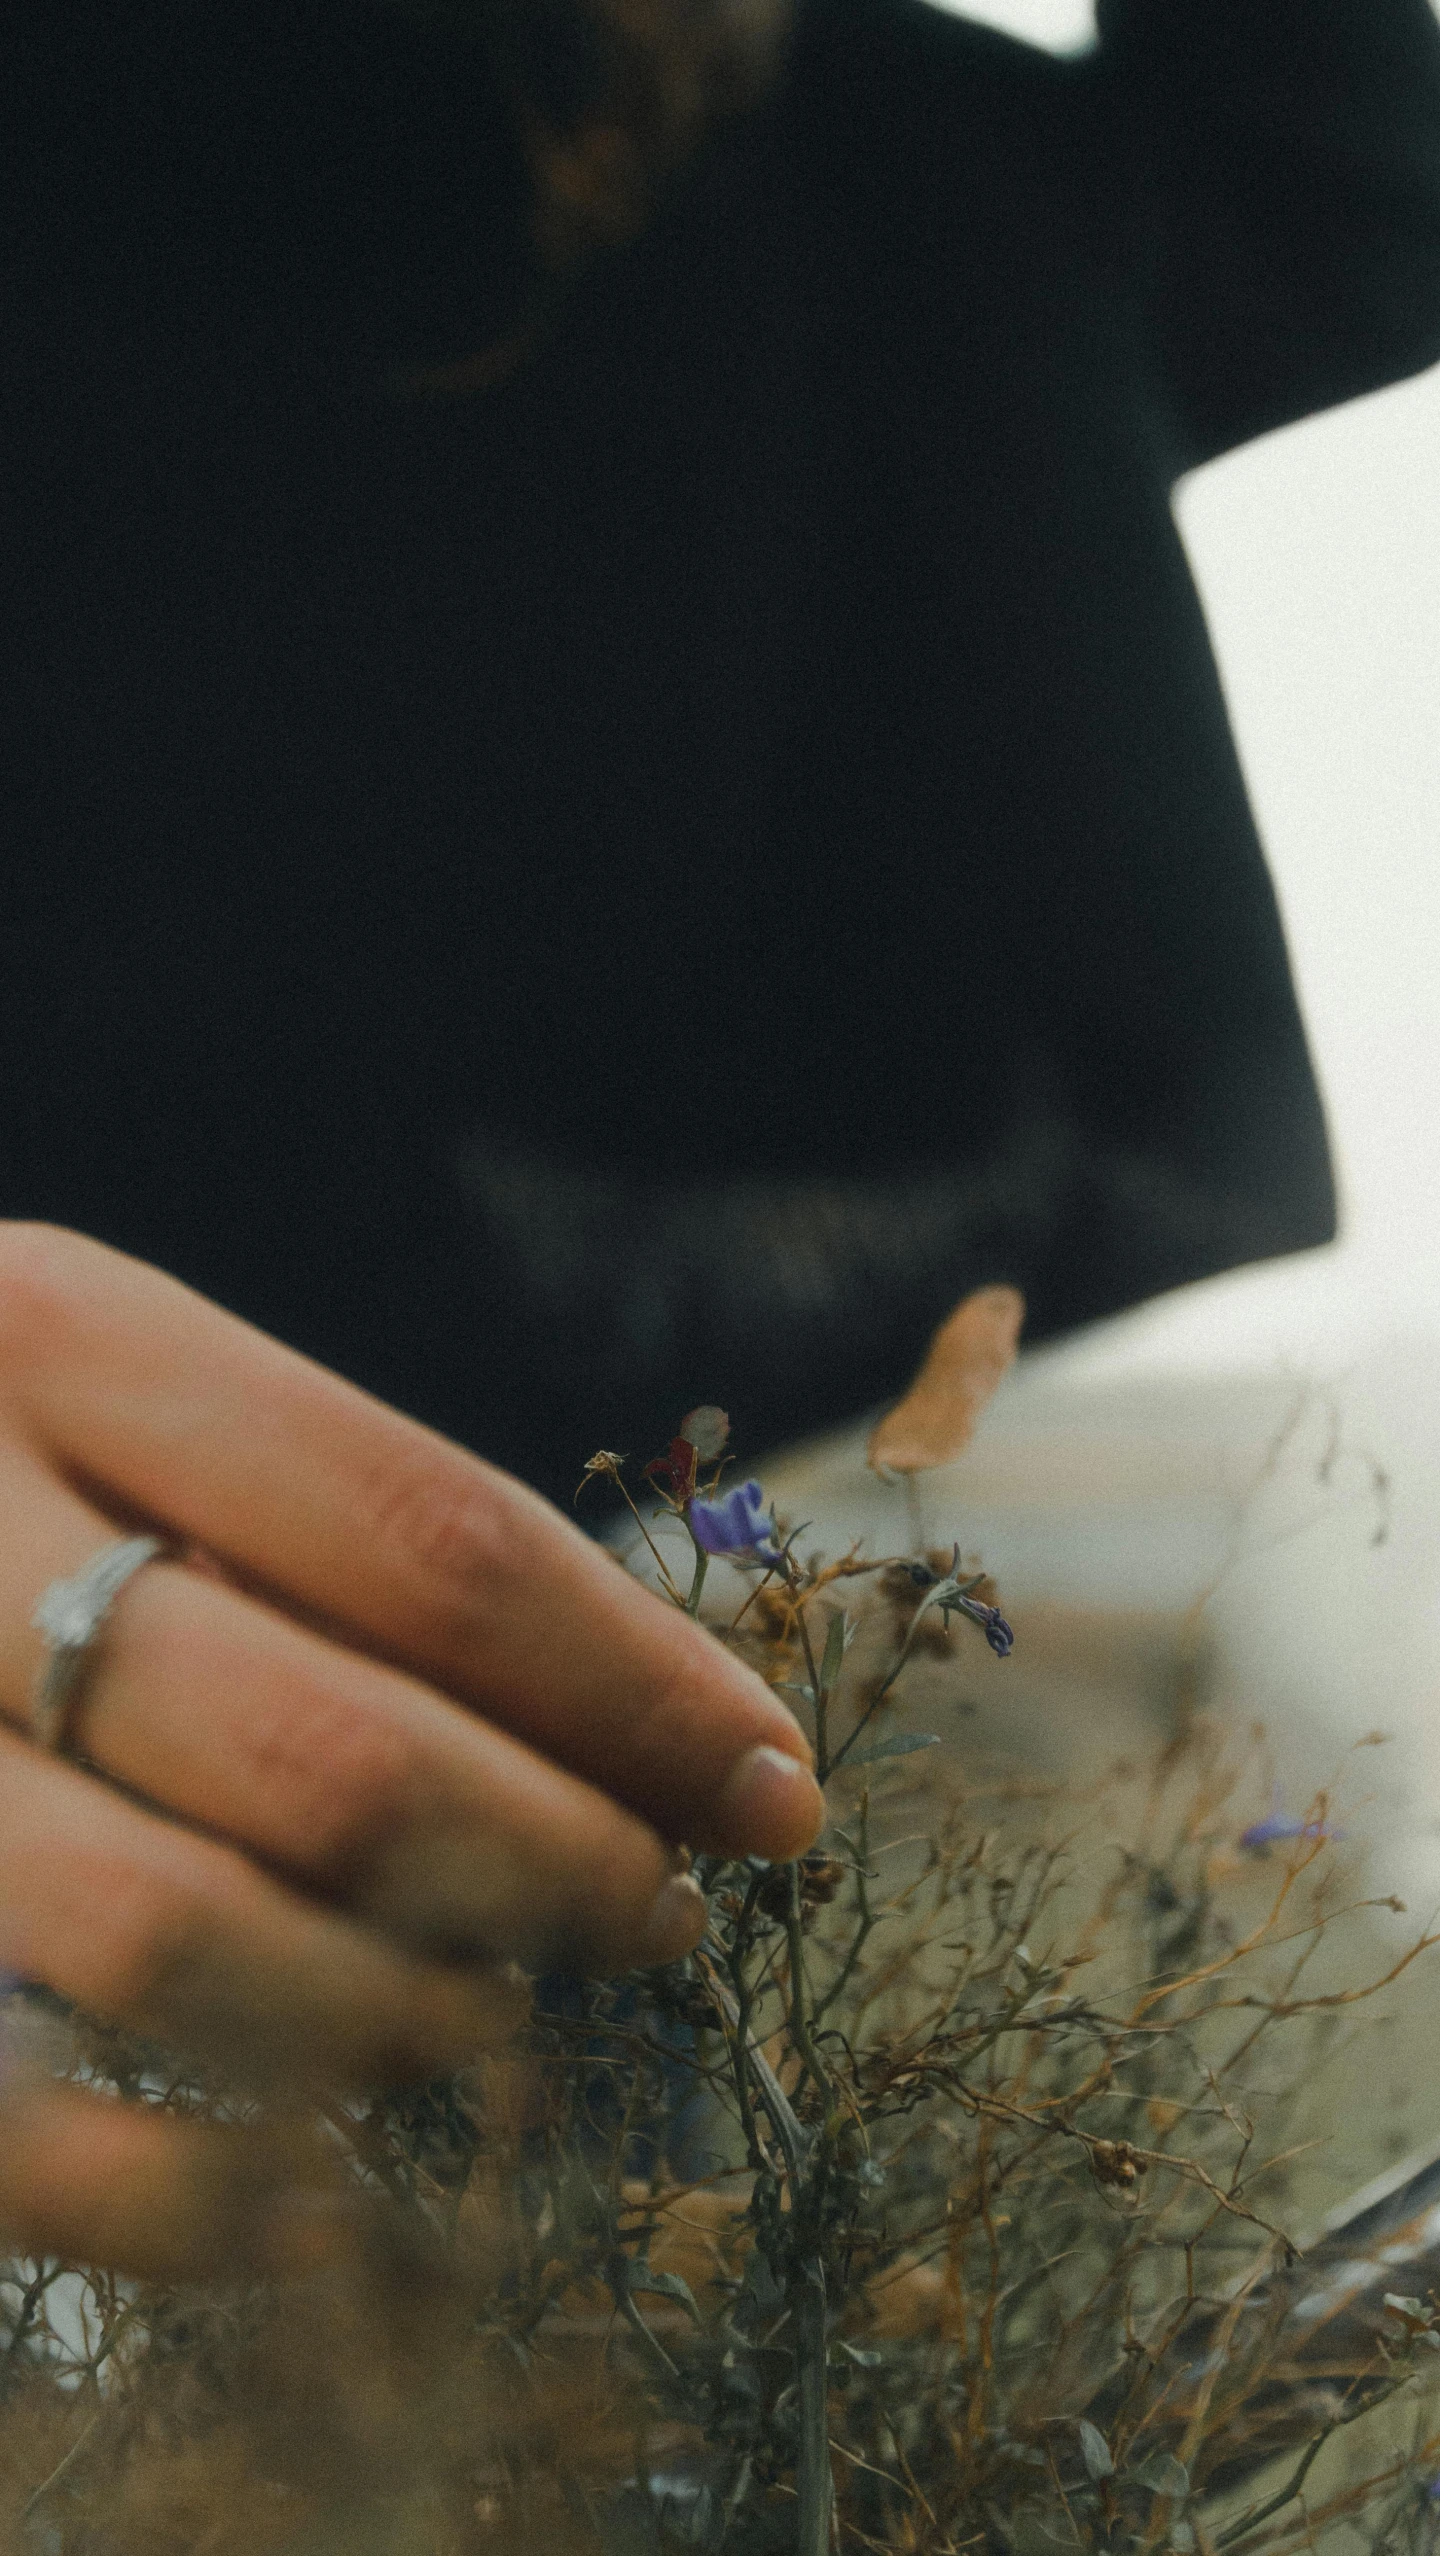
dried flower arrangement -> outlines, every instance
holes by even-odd
[[[710,1931],[685,1962],[609,1984],[542,1982],[525,2045],[419,2094],[328,2110],[329,2133],[358,2204],[349,2266],[278,2291],[161,2293],[53,2262],[0,2265],[0,2524],[17,2555],[457,2556],[535,2548],[885,2556],[1051,2556],[1051,2550],[1279,2551],[1340,2542],[1427,2555],[1437,2533],[1436,2315],[1425,2277],[1440,2241],[1440,2176],[1412,2178],[1301,2258],[1280,2217],[1287,2168],[1326,2035],[1369,1988],[1308,1985],[1318,1949],[1355,1914],[1325,1801],[1244,1821],[1246,1771],[1198,1718],[1144,1772],[1062,1804],[965,1764],[945,1720],[958,1675],[1013,1643],[994,1588],[952,1553],[809,1555],[751,1482],[725,1487],[725,1415],[693,1412],[633,1492],[614,1454],[585,1468],[627,1497],[663,1588],[697,1614],[718,1556],[748,1584],[724,1631],[811,1727],[833,1818],[821,1846],[791,1866],[702,1861]],[[249,2101],[22,1994],[17,2028],[50,2035],[50,2064],[135,2096],[225,2115]],[[909,1703],[919,1669],[937,1727],[917,1729]],[[661,1523],[687,1558],[672,1570]]]

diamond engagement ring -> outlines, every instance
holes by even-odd
[[[146,1564],[169,1550],[161,1539],[145,1536],[116,1541],[103,1548],[72,1578],[54,1580],[43,1592],[29,1620],[45,1639],[48,1655],[36,1678],[30,1723],[36,1740],[48,1750],[62,1753],[84,1669],[113,1602],[129,1580]]]

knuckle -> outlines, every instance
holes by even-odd
[[[409,1733],[346,1699],[322,1694],[280,1699],[253,1719],[244,1742],[256,1798],[272,1804],[291,1841],[295,1860],[337,1885],[349,1879],[413,1821],[417,1787],[417,1745]]]
[[[380,1556],[407,1579],[419,1581],[427,1611],[469,1626],[492,1611],[494,1586],[511,1575],[515,1556],[500,1486],[458,1452],[428,1447],[391,1458],[365,1486],[365,1517]]]
[[[73,1295],[77,1265],[87,1248],[82,1237],[36,1222],[9,1220],[0,1222],[0,1372],[18,1375],[47,1353],[73,1320]]]
[[[89,1974],[83,2000],[102,2015],[125,2021],[162,2022],[189,2006],[192,1984],[209,1968],[216,1919],[200,1887],[193,1882],[157,1879],[130,1871],[108,1872],[99,1902],[104,1920],[95,1927],[87,1967]]]

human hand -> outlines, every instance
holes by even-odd
[[[510,1962],[613,1970],[677,1957],[699,1937],[704,1908],[673,1847],[786,1857],[807,1845],[823,1816],[804,1735],[759,1681],[529,1490],[146,1267],[72,1233],[0,1225],[0,1965],[98,2016],[293,2098],[319,2083],[357,2087],[436,2075],[512,2029],[524,2002]],[[304,2259],[325,2241],[324,2179],[286,2133],[248,2135],[103,2102],[22,2073],[4,2097],[0,2224],[19,2246],[171,2277]],[[30,1619],[39,1594],[118,1536],[145,1528],[175,1547],[125,1585],[86,1668],[67,1736],[80,1765],[40,1750],[27,1732],[42,1647]]]

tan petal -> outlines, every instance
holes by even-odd
[[[1008,1285],[991,1285],[969,1295],[936,1332],[921,1370],[904,1398],[877,1425],[868,1448],[868,1461],[876,1471],[905,1474],[953,1463],[969,1443],[979,1417],[1014,1358],[1025,1313],[1024,1297]]]

